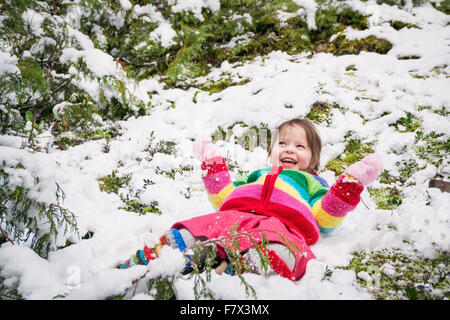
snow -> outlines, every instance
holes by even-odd
[[[22,17],[24,21],[30,28],[33,34],[37,36],[41,34],[42,32],[41,24],[45,18],[43,15],[31,9],[27,9],[22,15]]]
[[[0,51],[0,75],[3,75],[11,73],[20,72],[16,65],[17,63],[17,57],[13,56],[6,52]]]
[[[155,30],[151,32],[150,37],[153,41],[158,41],[160,42],[162,46],[167,47],[176,44],[176,42],[172,39],[177,36],[176,32],[174,31],[169,23],[161,23]]]
[[[429,70],[436,66],[449,65],[449,18],[428,5],[400,10],[396,6],[378,5],[374,2],[345,1],[364,14],[373,14],[369,20],[370,28],[364,31],[349,29],[344,31],[348,38],[362,38],[372,34],[390,40],[395,47],[386,55],[362,52],[358,55],[342,56],[320,53],[308,58],[306,54],[291,56],[281,52],[272,52],[266,57],[242,64],[224,63],[204,79],[213,79],[225,72],[238,81],[251,80],[247,84],[228,88],[218,93],[200,92],[192,102],[197,89],[167,89],[155,79],[145,79],[136,85],[134,94],[148,102],[147,91],[153,91],[151,115],[118,122],[123,135],[111,140],[109,153],[103,153],[104,140],[91,141],[64,151],[53,149],[47,154],[20,149],[21,139],[0,134],[0,160],[6,169],[21,163],[26,169],[12,170],[11,185],[24,185],[30,189],[30,197],[48,203],[53,203],[57,182],[67,195],[63,206],[76,214],[80,236],[91,230],[95,235],[90,239],[81,240],[74,234],[70,237],[74,244],[50,253],[48,259],[41,258],[25,245],[13,245],[7,241],[0,248],[0,276],[6,279],[4,283],[18,283],[18,292],[26,299],[51,299],[60,294],[69,299],[101,299],[120,293],[131,286],[133,280],[173,274],[185,264],[179,251],[164,248],[159,259],[151,261],[148,267],[139,266],[124,270],[116,270],[113,266],[147,244],[155,244],[159,238],[174,222],[213,212],[201,181],[200,163],[193,156],[192,139],[201,134],[212,134],[218,126],[225,128],[240,120],[251,126],[265,123],[272,129],[282,121],[308,113],[310,105],[317,101],[333,101],[351,109],[344,114],[338,111],[333,112],[330,126],[317,125],[323,141],[322,166],[344,151],[344,136],[350,129],[360,138],[375,141],[374,148],[387,170],[395,170],[395,163],[409,154],[397,155],[402,150],[410,150],[414,144],[414,133],[398,133],[389,125],[409,111],[419,117],[426,132],[434,131],[448,135],[450,130],[447,120],[427,110],[417,114],[416,106],[448,107],[450,102],[448,75],[432,75]],[[357,277],[369,281],[370,275],[333,268],[348,265],[355,251],[386,248],[406,248],[405,240],[413,244],[419,254],[432,257],[434,249],[450,250],[449,229],[450,195],[437,189],[429,189],[427,181],[435,175],[437,167],[429,165],[412,177],[416,184],[406,188],[403,203],[395,210],[378,210],[366,189],[362,195],[365,205],[360,204],[333,233],[325,234],[311,247],[317,258],[309,263],[304,277],[295,283],[277,276],[267,279],[250,273],[243,276],[256,290],[258,299],[372,299],[371,295],[357,283]],[[120,174],[133,172],[132,187],[142,188],[143,178],[155,181],[140,196],[147,203],[158,201],[162,216],[150,214],[139,216],[118,208],[123,205],[118,195],[101,192],[96,179],[109,174],[117,168]],[[94,47],[87,36],[71,31],[81,47],[65,49],[60,62],[74,61],[81,57],[96,76],[115,75],[117,67],[111,56]],[[251,172],[267,165],[267,151],[259,147],[252,152],[228,142],[219,142],[219,149],[242,168]],[[212,274],[211,288],[219,299],[248,299],[237,277]],[[161,23],[154,35],[165,45],[169,45],[173,35],[172,28],[148,6],[144,7],[134,6],[132,13],[137,15],[148,14]],[[176,155],[157,154],[150,160],[144,159],[152,130],[156,139],[175,142]],[[201,1],[173,1],[172,11],[190,10],[201,19],[201,8],[218,10],[219,0]],[[174,283],[178,299],[193,299],[192,281],[183,276]],[[0,74],[17,72],[17,58],[0,51]],[[194,171],[175,175],[175,181],[155,173],[155,169],[168,170],[191,164]],[[397,31],[384,22],[395,19],[416,24],[422,29],[407,28]],[[314,1],[297,1],[305,10],[309,27],[313,29]],[[30,10],[25,14],[34,33],[38,35],[41,16]],[[133,299],[153,299],[139,289]],[[419,60],[397,60],[402,55],[419,55]],[[431,76],[425,80],[411,77],[410,71]],[[322,173],[331,185],[334,180],[334,173],[327,171]],[[129,0],[119,0],[124,10],[132,10]],[[92,92],[98,91],[93,82],[85,82],[86,89]],[[379,225],[396,227],[395,231],[378,230]],[[392,274],[392,266],[383,265],[384,274]],[[188,200],[183,194],[189,186],[193,192]],[[357,70],[350,75],[345,69],[353,64]],[[333,269],[332,275],[324,280],[326,268]],[[236,125],[232,132],[238,136],[243,130]],[[364,122],[359,114],[363,114],[368,121]],[[36,186],[35,177],[41,178]]]
[[[313,30],[317,29],[315,18],[316,13],[317,9],[317,3],[313,0],[293,0],[295,1],[293,2],[302,7],[299,11],[301,14],[306,16],[306,20],[308,27],[308,28]]]
[[[204,19],[202,13],[202,9],[205,8],[210,10],[214,12],[220,9],[220,4],[219,0],[172,0],[168,3],[173,5],[171,9],[173,13],[179,12],[186,11],[192,12],[196,18],[203,22]]]
[[[117,69],[117,65],[112,56],[98,49],[81,50],[77,50],[73,48],[67,48],[63,49],[63,53],[60,58],[60,61],[63,63],[70,61],[76,62],[81,57],[85,62],[90,71],[92,71],[94,75],[99,76],[114,75]]]

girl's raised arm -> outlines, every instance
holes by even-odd
[[[197,139],[194,144],[194,153],[197,159],[202,161],[201,167],[203,172],[202,177],[210,201],[215,209],[218,210],[227,197],[235,188],[230,178],[229,170],[226,165],[225,158],[220,153],[212,142],[204,139]]]
[[[362,160],[350,165],[342,175],[340,175],[337,181],[321,199],[315,202],[312,211],[322,231],[327,231],[332,230],[341,224],[347,213],[355,209],[360,200],[360,195],[365,186],[376,180],[382,170],[382,165],[377,156],[373,154],[366,157]]]

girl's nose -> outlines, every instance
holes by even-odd
[[[288,144],[285,149],[286,152],[293,153],[295,149],[295,147],[293,145],[289,144]]]

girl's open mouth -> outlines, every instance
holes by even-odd
[[[280,160],[281,164],[284,168],[290,168],[295,167],[295,166],[297,163],[298,162],[294,160],[289,158],[285,158]]]

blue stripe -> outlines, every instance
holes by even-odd
[[[174,238],[177,248],[182,252],[186,250],[186,245],[182,236],[178,229],[171,229],[171,232]]]
[[[325,179],[319,176],[313,175],[313,176],[323,187],[328,188],[329,188],[329,186]]]
[[[174,238],[177,248],[182,252],[184,252],[187,248],[187,247],[183,238],[179,230],[175,229],[172,229],[170,230]],[[185,266],[183,272],[189,269],[190,268],[190,264],[188,261]],[[186,254],[186,258],[187,258],[189,262],[191,260],[191,256]]]
[[[335,226],[334,228],[326,228],[319,226],[321,232],[327,233],[332,231],[335,230]]]

